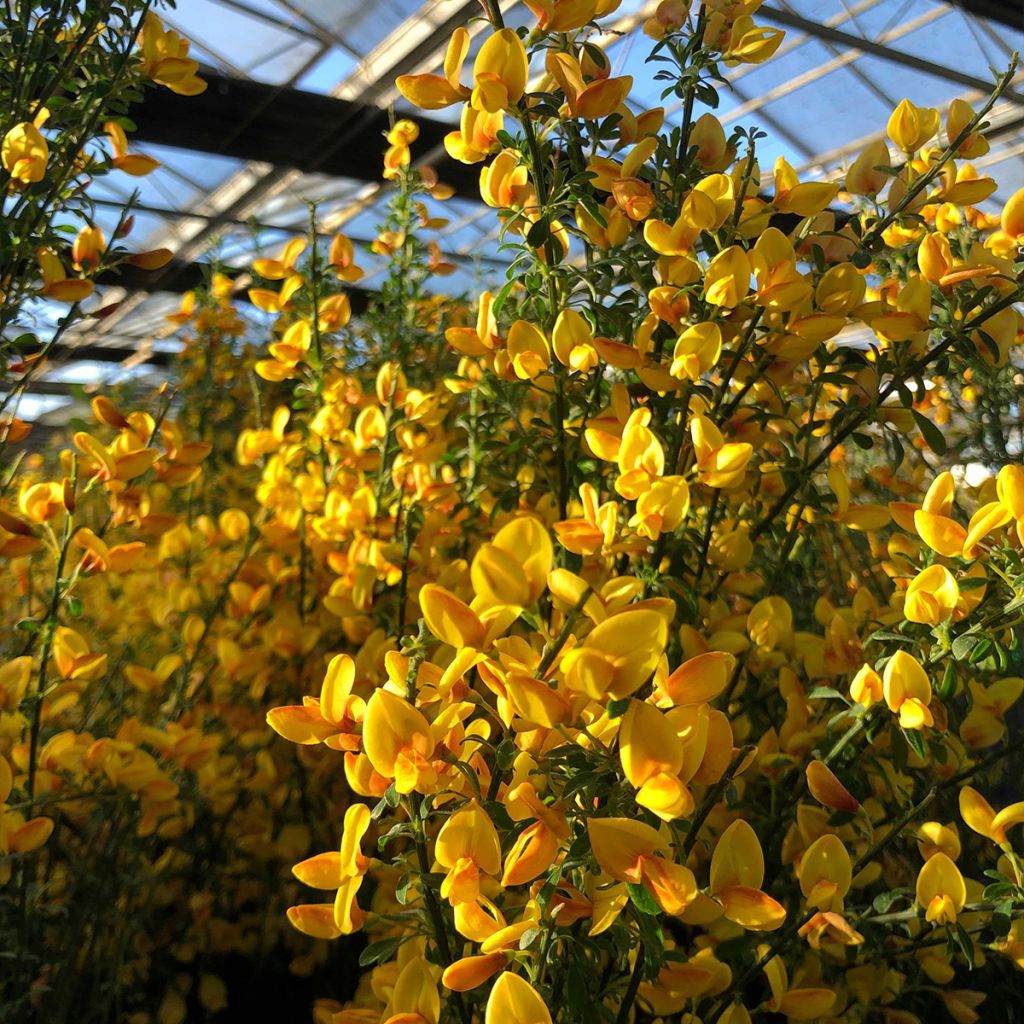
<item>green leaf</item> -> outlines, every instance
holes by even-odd
[[[921,434],[930,449],[937,455],[944,455],[947,450],[946,439],[939,427],[917,410],[912,408],[911,411]]]
[[[907,744],[914,753],[922,759],[926,759],[928,755],[928,750],[923,735],[917,730],[908,730],[904,729],[902,731]]]
[[[380,963],[385,963],[389,961],[404,941],[404,937],[390,937],[370,944],[359,954],[358,965],[364,967]]]
[[[968,657],[978,641],[978,634],[972,631],[953,638],[951,648],[953,657],[958,661],[963,661]]]
[[[990,637],[983,637],[973,648],[968,659],[970,664],[976,664],[985,659],[992,651],[994,644]]]
[[[956,925],[955,937],[957,945],[967,961],[968,970],[973,970],[975,957],[973,941],[963,925],[958,921]]]
[[[942,678],[937,688],[937,693],[940,699],[945,701],[952,697],[956,690],[957,678],[956,667],[954,661],[949,661],[946,665]]]
[[[641,915],[657,916],[661,913],[661,909],[650,892],[644,885],[627,883],[627,890],[631,901]]]
[[[871,906],[874,912],[880,914],[888,913],[897,902],[910,895],[910,889],[892,889],[878,894],[874,899]]]
[[[848,704],[846,697],[838,690],[833,687],[825,686],[819,686],[812,689],[807,696],[809,700],[824,699],[839,699]]]
[[[535,222],[526,235],[526,240],[527,244],[534,248],[541,248],[550,236],[550,225],[547,219],[543,217]]]
[[[626,698],[612,701],[607,705],[607,711],[609,719],[614,719],[623,716],[628,709],[630,702],[630,698]]]

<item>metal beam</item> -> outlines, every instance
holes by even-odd
[[[992,83],[949,67],[932,62],[836,28],[820,24],[792,12],[768,5],[762,5],[758,10],[758,16],[785,27],[798,29],[813,37],[866,53],[892,63],[959,84],[971,89],[991,91]],[[1024,96],[1009,90],[1005,95],[1016,102],[1024,104]]]
[[[114,347],[92,344],[73,347],[58,345],[51,354],[50,360],[67,366],[67,361],[118,364],[129,362],[133,365],[145,365],[160,368],[165,368],[171,365],[178,353],[164,350],[146,349],[145,343],[137,349],[125,347]],[[25,357],[35,353],[25,353]]]
[[[962,10],[967,14],[997,22],[1019,31],[1024,31],[1024,9],[1018,0],[947,0],[951,6]]]
[[[200,73],[209,85],[199,96],[180,96],[166,89],[148,91],[143,102],[130,110],[137,129],[131,137],[137,140],[213,154],[246,161],[260,161],[279,167],[369,182],[380,181],[388,119],[386,110],[351,100],[229,76],[204,67]],[[447,158],[437,169],[441,178],[465,198],[479,199],[479,170]],[[440,147],[453,126],[428,118],[416,117],[421,132],[416,149]]]
[[[97,389],[109,386],[106,381],[73,382],[43,380],[32,380],[27,384],[23,396],[74,397],[79,388],[87,391],[91,388]],[[12,393],[19,386],[20,380],[5,380],[2,385],[5,390]]]

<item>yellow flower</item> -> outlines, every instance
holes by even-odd
[[[837,1001],[837,993],[825,987],[809,987],[791,988],[787,969],[782,958],[776,955],[771,957],[765,965],[764,970],[768,980],[772,998],[765,1003],[771,1012],[784,1014],[790,1021],[810,1021],[825,1016]],[[767,954],[769,947],[761,946],[758,950],[759,956],[763,957]]]
[[[629,696],[643,685],[652,674],[667,644],[668,630],[665,618],[655,610],[637,608],[624,610],[608,618],[593,629],[581,645],[563,656],[561,666],[568,687],[599,701],[616,700]]]
[[[900,725],[906,729],[918,729],[935,724],[929,706],[932,695],[931,686],[926,671],[916,659],[901,649],[893,655],[886,665],[883,675],[883,691],[885,700],[890,710],[899,714]]]
[[[809,906],[824,911],[842,912],[844,898],[849,891],[852,879],[852,867],[849,855],[843,843],[836,835],[829,833],[817,839],[800,858],[798,876],[802,892]]]
[[[916,886],[916,901],[925,911],[926,920],[938,925],[955,923],[966,902],[966,887],[963,877],[955,864],[945,853],[937,852],[925,862],[918,875]]]
[[[938,109],[916,106],[907,99],[903,99],[888,120],[887,134],[897,146],[906,153],[913,153],[934,136],[939,126],[940,115]]]
[[[441,896],[453,904],[474,901],[480,896],[480,875],[497,876],[501,867],[500,840],[492,822],[476,801],[471,802],[446,820],[435,841],[435,856],[439,865],[448,870],[441,887]]]
[[[4,137],[0,149],[3,167],[14,180],[26,185],[41,181],[45,175],[49,152],[48,144],[34,123],[28,122],[21,122],[10,129]]]
[[[524,46],[518,35],[512,29],[501,29],[488,38],[478,52],[474,65],[474,84],[469,103],[476,109],[493,113],[515,106],[521,98],[526,88],[528,75],[528,57]]]
[[[540,996],[530,984],[520,976],[506,972],[501,975],[493,986],[486,1005],[484,1024],[551,1024],[551,1014]]]
[[[127,139],[124,129],[115,121],[105,122],[104,129],[110,141],[113,152],[112,166],[134,177],[144,176],[150,174],[160,166],[160,162],[153,158],[139,154],[127,154]]]
[[[698,415],[691,422],[691,433],[697,460],[699,481],[709,487],[729,490],[741,487],[747,465],[753,453],[753,446],[746,442],[726,443],[720,431],[706,416]]]
[[[654,812],[660,818],[669,822],[686,816],[692,812],[694,805],[693,797],[680,775],[684,762],[683,744],[667,716],[651,704],[632,699],[619,730],[619,750],[622,767],[627,779],[637,789],[636,803]]]
[[[682,914],[697,895],[696,881],[691,871],[660,854],[669,854],[669,845],[657,831],[642,822],[627,818],[590,818],[587,824],[594,856],[604,872],[619,881],[645,885],[664,912],[674,916]]]
[[[198,62],[187,57],[190,46],[189,42],[173,31],[165,29],[155,13],[147,12],[138,42],[142,53],[144,73],[153,81],[165,86],[175,93],[188,96],[200,94],[207,88],[207,83],[197,76]]]
[[[960,595],[956,581],[948,569],[939,564],[934,564],[917,575],[908,586],[905,597],[904,614],[909,621],[936,625],[950,618],[956,610]]]
[[[373,767],[381,776],[394,780],[396,789],[402,794],[414,791],[429,792],[438,777],[431,758],[436,745],[426,718],[408,702],[386,689],[380,688],[375,691],[367,703],[362,734],[365,753]]]
[[[1007,829],[1024,822],[1024,802],[1014,803],[996,812],[978,791],[969,786],[960,789],[959,800],[960,813],[965,823],[974,831],[990,839],[1001,847],[1007,845]]]
[[[732,823],[719,838],[712,856],[709,889],[710,896],[719,904],[726,918],[748,930],[765,931],[778,929],[785,921],[786,911],[777,901],[759,889],[764,880],[765,869],[763,852],[754,830],[742,819]]]

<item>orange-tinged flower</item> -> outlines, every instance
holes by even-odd
[[[441,979],[443,985],[451,991],[466,992],[478,987],[507,965],[509,957],[507,953],[499,951],[488,954],[464,957],[454,962],[443,971]]]
[[[501,856],[500,841],[493,824],[484,810],[473,800],[446,820],[435,842],[435,857],[440,866],[448,870],[441,887],[441,896],[454,905],[463,902],[475,902],[480,894],[480,875],[496,876],[501,868]]]
[[[764,968],[771,991],[771,999],[767,1001],[767,1007],[771,1012],[784,1014],[790,1021],[811,1021],[823,1016],[836,1004],[837,994],[830,989],[816,987],[800,988],[790,988],[788,973],[784,962],[780,956],[774,956],[769,959]],[[759,956],[766,956],[769,947],[761,946],[758,950]]]
[[[71,303],[78,303],[93,293],[94,285],[92,281],[82,278],[68,277],[61,259],[52,249],[40,248],[36,253],[43,281],[41,294],[56,301]]]
[[[584,72],[576,58],[568,53],[550,50],[546,58],[546,68],[566,97],[571,117],[580,120],[598,120],[612,113],[623,103],[633,84],[632,76],[602,78],[586,83]]]
[[[355,264],[355,253],[352,241],[342,233],[338,233],[333,239],[329,250],[328,261],[339,278],[349,283],[354,283],[360,280],[364,275],[364,271]]]
[[[150,174],[160,166],[160,161],[144,155],[138,154],[129,155],[127,151],[127,139],[124,129],[115,121],[105,122],[104,129],[110,141],[113,152],[112,166],[132,176],[144,176]]]
[[[317,938],[335,938],[343,934],[351,934],[361,928],[366,916],[355,901],[363,878],[373,862],[361,853],[360,844],[371,822],[370,809],[364,804],[352,804],[346,812],[340,849],[336,852],[328,852],[306,859],[292,868],[297,880],[310,887],[323,890],[337,890],[334,904],[308,904],[289,908],[288,919],[298,930]]]
[[[253,268],[256,273],[269,280],[283,280],[292,276],[298,258],[305,251],[307,244],[306,240],[302,238],[296,238],[287,243],[278,258],[263,258],[253,261]],[[301,277],[297,283],[301,285]]]
[[[730,920],[749,930],[766,931],[778,929],[785,922],[786,910],[774,899],[760,890],[764,877],[764,856],[755,832],[744,820],[737,820],[732,823],[719,838],[712,856],[709,893],[720,905],[725,916]]]
[[[82,571],[109,572],[119,574],[129,572],[138,567],[146,551],[146,546],[144,542],[139,541],[109,546],[91,530],[87,528],[80,528],[74,535],[75,543],[85,549],[86,553],[82,561]]]
[[[806,938],[810,947],[815,950],[820,949],[824,940],[846,946],[863,945],[864,937],[852,927],[841,914],[828,911],[816,913],[799,928],[798,935]]]
[[[945,853],[939,852],[928,859],[919,872],[916,885],[916,901],[925,911],[926,920],[938,925],[955,923],[966,902],[966,887],[963,877],[954,862]]]
[[[72,260],[74,269],[92,271],[98,267],[100,258],[106,247],[106,241],[102,231],[96,226],[86,226],[81,229],[76,237],[72,247]]]
[[[509,208],[519,209],[533,202],[534,192],[533,187],[529,182],[528,169],[521,163],[519,154],[511,150],[501,150],[490,164],[481,169],[480,178],[480,192],[482,200],[489,206],[500,209]]]
[[[631,700],[619,730],[619,749],[622,768],[631,785],[637,789],[636,803],[651,810],[663,820],[672,821],[690,814],[694,806],[693,798],[680,775],[684,762],[683,745],[673,725],[667,716],[652,704],[635,700]]]
[[[452,158],[467,164],[477,163],[485,159],[498,144],[497,134],[505,125],[502,111],[493,112],[481,111],[467,103],[463,108],[459,129],[446,135],[444,141],[445,149]]]
[[[806,776],[809,792],[823,807],[853,813],[859,812],[861,806],[824,762],[814,759],[807,765]],[[879,695],[877,699],[881,699],[881,680],[879,680]]]
[[[696,881],[690,870],[659,854],[669,854],[669,845],[656,830],[642,822],[627,818],[593,818],[588,820],[588,830],[594,855],[604,872],[617,880],[646,886],[664,912],[674,916],[681,915],[697,895]]]
[[[726,651],[710,651],[686,660],[665,679],[662,687],[676,706],[698,705],[712,701],[725,690],[735,669],[736,657]]]
[[[426,718],[408,702],[386,689],[376,689],[367,704],[363,726],[363,741],[365,753],[373,767],[382,777],[394,779],[396,788],[400,793],[429,791],[436,781],[437,773],[430,759],[436,745]]]
[[[440,109],[469,98],[471,90],[460,83],[462,69],[470,44],[469,33],[461,26],[454,31],[446,52],[443,75],[430,74],[404,75],[397,77],[395,84],[404,97],[412,104],[422,109]]]
[[[544,33],[563,33],[573,31],[582,27],[599,16],[599,9],[602,14],[618,6],[618,3],[609,3],[605,0],[525,0],[526,5],[538,20],[538,28]]]
[[[845,189],[853,195],[868,196],[875,196],[884,188],[889,179],[888,174],[876,168],[891,166],[891,154],[884,140],[878,139],[866,146],[855,159],[848,169],[845,180]]]
[[[501,882],[503,887],[526,884],[550,868],[557,857],[562,843],[568,838],[570,831],[564,812],[559,805],[548,805],[538,795],[532,783],[523,782],[508,791],[504,799],[511,818],[517,821],[533,818],[537,819],[518,836],[504,861]]]
[[[58,626],[54,635],[52,649],[54,662],[60,675],[67,680],[87,680],[95,678],[104,672],[107,665],[108,657],[105,653],[91,651],[88,641],[78,632],[68,627]]]
[[[198,62],[187,56],[191,44],[176,32],[166,29],[154,12],[147,12],[138,41],[142,53],[144,73],[153,81],[166,87],[177,94],[189,96],[200,94],[206,89],[207,83],[197,76]]]
[[[631,220],[637,222],[645,220],[650,214],[654,207],[655,201],[654,193],[646,182],[637,177],[624,175],[613,180],[611,190],[616,204]]]
[[[10,854],[25,854],[35,851],[45,844],[54,830],[54,821],[47,817],[36,817],[26,821],[22,815],[14,811],[0,813],[0,856]]]

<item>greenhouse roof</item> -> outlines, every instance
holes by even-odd
[[[181,98],[159,89],[134,111],[137,147],[162,161],[158,170],[143,179],[103,178],[91,190],[101,208],[100,225],[109,231],[134,186],[139,190],[133,239],[140,250],[166,245],[176,253],[171,267],[150,277],[107,285],[103,301],[122,301],[116,313],[76,334],[70,362],[54,366],[21,402],[22,417],[61,420],[73,410],[75,385],[110,383],[134,376],[158,379],[171,344],[165,318],[179,304],[177,294],[199,281],[212,251],[226,267],[242,268],[306,228],[309,200],[317,200],[322,231],[344,230],[358,245],[374,237],[390,187],[381,180],[381,132],[390,103],[400,112],[413,112],[393,87],[396,75],[437,70],[453,27],[465,24],[478,46],[484,29],[477,0],[377,0],[179,0],[176,8],[160,12],[164,22],[192,40],[192,54],[203,63],[210,87],[199,97]],[[763,169],[783,155],[805,179],[834,175],[881,129],[900,98],[943,108],[956,96],[976,103],[988,92],[994,71],[1006,69],[1012,52],[1024,50],[1024,11],[1019,0],[773,0],[759,9],[757,21],[786,28],[787,37],[772,61],[731,70],[716,115],[728,126],[760,127],[768,133],[758,153]],[[424,129],[413,156],[433,165],[458,192],[442,209],[450,224],[439,232],[442,251],[459,269],[441,282],[446,291],[469,291],[502,276],[496,216],[475,194],[477,172],[448,160],[439,142],[458,123],[459,107],[414,116]],[[636,111],[664,104],[669,122],[681,118],[680,104],[662,100],[641,26],[657,7],[657,0],[622,0],[602,40],[615,73],[635,76],[629,102]],[[1001,184],[988,204],[995,209],[1024,184],[1024,72],[1019,75],[990,117],[991,151],[974,164]],[[358,287],[372,291],[384,265],[368,250],[359,259],[368,272]],[[533,18],[523,4],[502,0],[506,22],[513,26]],[[37,312],[42,328],[61,313],[41,305]]]

